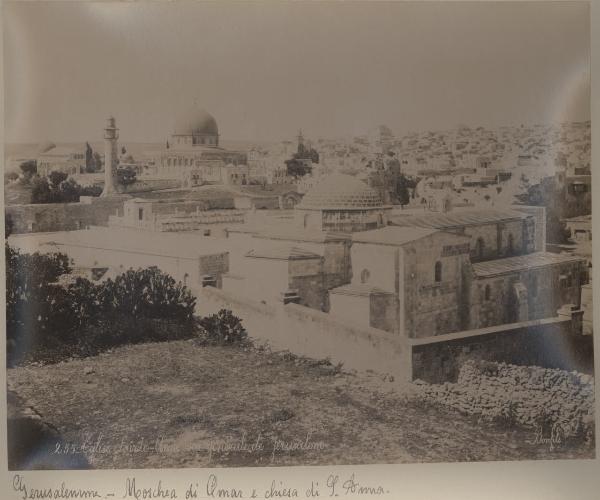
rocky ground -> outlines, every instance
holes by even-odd
[[[399,393],[395,384],[375,374],[346,373],[328,364],[253,347],[202,346],[190,340],[167,343],[127,346],[92,358],[68,361],[53,365],[19,367],[8,371],[9,388],[62,437],[61,441],[43,440],[24,463],[28,468],[71,467],[80,462],[99,468],[126,468],[303,465],[593,458],[593,451],[568,442],[551,448],[547,443],[537,441],[533,430],[517,427],[507,428],[435,406]],[[81,456],[82,460],[60,460],[74,455]]]

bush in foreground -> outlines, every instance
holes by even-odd
[[[24,361],[56,361],[73,356],[86,356],[114,346],[134,343],[191,338],[197,333],[193,315],[196,299],[186,287],[155,267],[128,271],[117,277],[99,284],[83,278],[63,282],[71,273],[71,263],[65,254],[24,254],[6,244],[6,263],[7,365],[13,366]]]
[[[247,339],[247,333],[242,324],[241,320],[229,310],[225,309],[221,309],[218,313],[199,319],[199,324],[202,328],[208,341],[222,345],[239,343]]]

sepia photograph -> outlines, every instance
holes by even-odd
[[[595,459],[596,455],[592,275],[591,78],[590,3],[582,2],[5,2],[3,8],[7,460],[9,471],[104,469],[178,469]],[[133,484],[122,498],[167,498],[154,491],[140,497]],[[334,479],[321,496],[337,496]]]

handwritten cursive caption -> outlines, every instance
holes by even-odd
[[[273,462],[278,455],[296,451],[317,452],[324,450],[328,446],[323,440],[315,440],[310,431],[300,438],[287,440],[271,436],[267,439],[260,432],[255,436],[251,437],[244,431],[239,438],[229,438],[218,440],[210,440],[200,445],[191,442],[187,443],[175,442],[164,437],[160,436],[152,440],[142,437],[138,439],[123,438],[110,441],[102,434],[84,433],[79,441],[73,442],[56,442],[52,450],[52,454],[63,455],[143,454],[205,453],[211,462],[215,455],[231,452],[253,454],[268,454]]]
[[[243,486],[230,481],[226,483],[220,480],[217,474],[211,473],[203,481],[193,482],[186,485],[174,485],[160,479],[145,483],[134,476],[127,477],[119,490],[102,491],[92,488],[73,487],[64,481],[57,485],[48,486],[30,485],[23,474],[14,474],[12,481],[12,488],[19,500],[69,499],[67,500],[90,499],[109,500],[120,499],[130,500],[211,499],[263,499],[357,497],[391,497],[390,491],[381,484],[368,484],[361,481],[354,472],[347,475],[329,474],[320,479],[311,479],[301,485],[288,483],[282,480],[273,479],[262,486],[254,487]]]

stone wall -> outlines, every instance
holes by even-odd
[[[555,318],[473,331],[463,332],[422,339],[409,339],[371,327],[357,325],[341,318],[296,304],[266,304],[233,292],[207,287],[202,289],[192,288],[198,297],[197,314],[211,314],[222,308],[230,309],[241,318],[251,337],[268,342],[274,349],[289,350],[299,355],[320,358],[329,357],[335,362],[341,362],[349,368],[393,374],[398,381],[421,380],[432,383],[452,382],[457,380],[461,366],[469,360],[502,362],[518,365],[547,367],[593,373],[593,349],[591,336],[580,335],[580,312]]]
[[[591,337],[580,334],[576,324],[581,313],[574,313],[572,318],[566,316],[456,333],[432,338],[411,341],[413,374],[414,378],[433,383],[456,381],[462,364],[470,359],[504,362],[520,365],[535,365],[545,367],[579,371],[590,374],[593,370],[593,346]]]
[[[526,253],[527,249],[523,240],[523,229],[524,221],[520,220],[513,220],[515,221],[498,222],[473,226],[466,226],[463,233],[471,238],[471,257],[473,262],[496,259],[515,254]],[[478,240],[484,243],[481,250],[482,256],[479,255]],[[509,248],[509,239],[512,234],[512,253]]]
[[[197,314],[211,314],[222,308],[230,309],[241,319],[251,338],[268,342],[274,349],[289,350],[296,354],[319,359],[329,357],[333,363],[343,363],[346,368],[361,370],[376,370],[381,373],[389,373],[400,381],[410,380],[410,360],[408,346],[405,340],[397,336],[376,329],[348,324],[325,313],[296,304],[265,304],[241,296],[237,294],[210,287],[194,290],[198,297]]]
[[[304,275],[290,276],[289,288],[292,290],[297,290],[299,296],[301,297],[300,304],[318,310],[325,310],[328,304],[328,295],[327,290],[324,286],[323,274],[308,274]]]
[[[130,197],[125,195],[106,198],[85,198],[78,203],[44,204],[12,205],[5,206],[5,212],[12,220],[14,225],[13,233],[50,232],[82,229],[89,226],[100,225],[104,226],[108,225],[109,216],[113,215],[122,210],[123,202]]]
[[[397,305],[397,298],[395,294],[387,293],[373,293],[370,297],[370,309],[369,313],[370,325],[375,328],[389,332],[396,332],[398,318],[396,317]]]
[[[463,330],[465,312],[461,309],[466,303],[463,296],[463,271],[468,265],[468,241],[465,237],[440,232],[404,245],[404,266],[401,272],[404,306],[404,323],[405,335],[410,338],[428,337]],[[441,281],[435,281],[435,262],[441,263]],[[451,248],[458,249],[465,253],[451,252]]]
[[[579,306],[581,302],[580,295],[581,286],[587,282],[587,270],[584,261],[566,262],[559,266],[531,268],[508,274],[487,278],[478,278],[472,281],[470,288],[470,320],[468,328],[473,329],[509,323],[552,317],[563,304],[569,303]],[[526,292],[520,313],[517,306],[514,288],[515,283],[522,284]],[[559,280],[561,275],[571,279]],[[490,295],[486,298],[486,287]]]
[[[485,363],[469,361],[462,366],[456,384],[429,385],[422,383],[415,383],[417,395],[425,400],[453,408],[464,414],[480,416],[486,419],[504,421],[511,426],[516,424],[537,429],[543,433],[545,438],[552,434],[557,439],[554,445],[564,444],[564,438],[582,437],[591,441],[594,429],[594,381],[592,376],[584,374],[556,369],[546,369],[534,366],[517,366],[504,363]]]
[[[543,206],[514,205],[513,208],[518,211],[530,215],[533,219],[533,224],[529,223],[527,225],[527,230],[530,231],[533,229],[534,251],[538,252],[546,250],[546,208]]]

